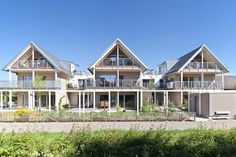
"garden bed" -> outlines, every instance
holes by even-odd
[[[109,113],[106,111],[95,113],[96,112],[84,113],[75,113],[63,112],[57,113],[55,111],[51,112],[38,112],[22,113],[18,114],[13,112],[5,113],[1,114],[0,121],[3,122],[85,122],[92,121],[94,122],[99,121],[97,122],[106,121],[194,121],[195,119],[195,115],[194,113],[182,112],[170,112],[166,114],[162,112],[140,112],[138,116],[137,116],[136,112],[115,112]]]

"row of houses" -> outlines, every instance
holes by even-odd
[[[177,59],[172,61],[166,61],[158,65],[157,68],[149,69],[120,39],[116,39],[104,52],[86,71],[78,71],[77,64],[70,61],[61,60],[32,42],[30,43],[19,53],[2,69],[9,73],[9,80],[4,81],[0,81],[1,103],[1,112],[12,110],[21,107],[32,109],[38,109],[52,111],[67,106],[77,112],[88,112],[105,108],[111,113],[117,105],[127,110],[136,110],[138,115],[145,102],[160,106],[167,110],[170,105],[177,107],[186,106],[188,112],[196,112],[197,116],[210,117],[220,113],[226,113],[232,116],[236,115],[236,92],[233,90],[235,81],[234,77],[225,76],[229,71],[223,63],[204,45],[197,48]],[[13,102],[13,93],[17,95],[16,102]],[[40,87],[36,84],[40,77]],[[4,98],[4,93],[8,93],[6,98]]]

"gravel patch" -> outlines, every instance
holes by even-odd
[[[151,130],[149,129],[155,130],[159,129],[174,130],[183,130],[195,128],[219,129],[225,129],[236,128],[236,120],[210,120],[208,121],[188,122],[182,121],[184,122],[167,121],[169,122],[57,122],[35,123],[0,123],[0,131],[9,133],[10,132],[14,132],[18,133],[23,132],[34,132],[38,131],[43,132],[69,132],[72,130],[88,129],[91,130],[112,129],[128,130],[132,129],[145,130]]]

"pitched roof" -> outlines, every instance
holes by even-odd
[[[148,69],[146,65],[130,50],[118,37],[111,45],[112,46],[109,46],[97,60],[89,67],[90,70],[96,66],[96,64],[100,62],[117,44],[120,44],[126,51],[127,52],[141,65],[144,69]]]
[[[13,64],[29,50],[32,46],[48,60],[56,69],[64,71],[66,73],[71,74],[70,68],[70,64],[68,64],[73,62],[67,61],[62,61],[57,58],[46,50],[44,49],[43,49],[34,43],[32,42],[30,42],[26,47],[11,60],[3,69],[3,70],[8,71],[12,64]]]
[[[179,60],[177,62],[167,73],[168,74],[176,72],[182,67],[183,67],[184,64],[197,52],[203,47],[201,46],[197,48],[188,53],[183,56],[177,59]]]
[[[218,63],[219,64],[223,67],[225,72],[228,72],[229,71],[219,59],[208,49],[206,45],[201,45],[201,46],[195,49],[190,52],[179,58],[178,57],[178,62],[165,74],[175,73],[173,72],[178,72],[184,68],[196,55],[200,53],[203,48],[206,48],[209,53]]]

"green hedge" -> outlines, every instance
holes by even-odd
[[[82,131],[67,133],[29,133],[17,134],[13,133],[9,134],[0,134],[0,156],[22,156],[26,157],[28,156],[32,157],[37,156],[70,156],[93,157],[159,157],[163,156],[172,157],[221,157],[236,156],[236,129],[228,130],[209,130],[201,129],[182,131],[166,131],[162,130],[154,131],[136,131],[138,130],[121,131],[117,130],[113,131],[97,131],[93,132],[86,129]]]

